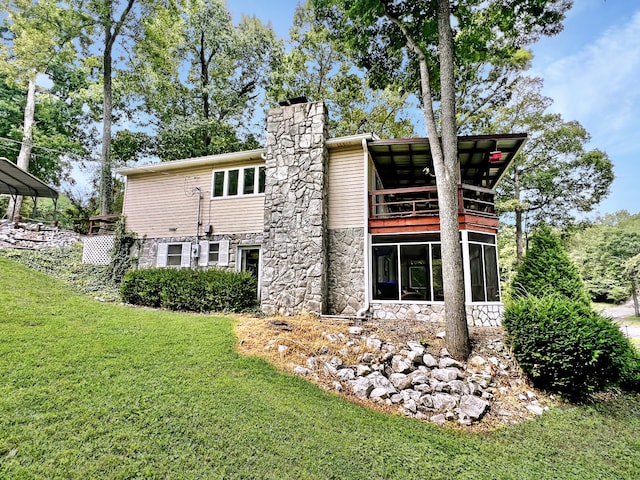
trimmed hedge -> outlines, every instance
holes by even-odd
[[[124,275],[121,286],[121,294],[124,301],[131,304],[174,310],[203,312],[216,311],[241,312],[251,310],[257,306],[257,281],[250,273],[226,271],[217,269],[200,270],[184,269],[161,268],[157,269],[144,269],[129,271]]]
[[[583,282],[576,267],[569,258],[558,237],[547,227],[540,227],[531,238],[531,246],[513,279],[511,287],[514,298],[530,295],[541,297],[553,294],[559,294],[590,306],[590,300]]]
[[[612,321],[595,313],[580,300],[571,299],[561,294],[553,294],[538,298],[530,295],[513,300],[505,310],[503,324],[507,334],[507,339],[519,364],[536,387],[561,394],[571,400],[585,400],[590,394],[618,386],[637,391],[640,380],[640,359],[635,348]]]

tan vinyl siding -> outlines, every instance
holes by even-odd
[[[264,231],[264,194],[258,194],[243,197],[215,199],[210,201],[211,209],[211,214],[205,211],[205,217],[209,219],[206,223],[213,224],[213,234],[238,233],[256,233]]]
[[[263,228],[264,204],[264,195],[257,195],[238,198],[211,200],[212,167],[208,165],[198,168],[192,167],[185,171],[174,171],[163,173],[148,173],[128,176],[126,189],[124,214],[126,215],[128,228],[142,236],[146,235],[151,238],[196,236],[198,197],[196,187],[201,190],[201,217],[202,227],[212,223],[215,234],[261,232]]]
[[[352,149],[329,152],[328,173],[328,227],[332,229],[358,227],[363,227],[363,191],[364,187],[363,154],[361,147]]]

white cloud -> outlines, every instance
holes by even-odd
[[[568,120],[577,120],[584,124],[593,134],[628,130],[638,119],[640,108],[640,11],[634,14],[627,24],[605,30],[602,35],[573,54],[550,63],[542,70],[545,83],[545,93],[555,100],[553,109],[561,113]]]

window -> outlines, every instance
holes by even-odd
[[[383,245],[377,244],[372,246],[373,299],[378,300],[433,301],[443,301],[442,270],[440,251],[440,245],[436,243],[403,244],[395,243]]]
[[[239,170],[229,170],[227,173],[228,177],[227,186],[227,195],[234,196],[238,194],[238,180]]]
[[[245,195],[254,193],[255,183],[255,168],[244,168],[243,194]]]
[[[202,267],[213,266],[229,266],[229,239],[221,239],[217,241],[200,241],[200,255],[198,261],[198,265]]]
[[[495,245],[489,244],[469,243],[469,250],[471,281],[471,287],[472,301],[477,302],[494,302],[500,300],[497,257],[497,253]]]
[[[159,267],[191,267],[191,242],[177,242],[175,243],[162,243],[158,244],[156,265]]]
[[[210,242],[209,244],[208,255],[208,262],[213,262],[217,263],[219,260],[219,254],[220,246],[219,242]]]
[[[263,166],[253,166],[249,167],[239,168],[224,170],[217,170],[213,172],[212,187],[212,198],[229,197],[259,194],[265,192],[266,174],[266,168]]]
[[[169,244],[167,251],[167,258],[166,262],[167,266],[177,266],[181,265],[182,248],[182,244]]]
[[[214,176],[213,197],[222,197],[224,194],[224,189],[225,171],[214,171]]]
[[[420,234],[388,235],[373,235],[371,251],[371,289],[373,300],[444,302],[444,294],[441,247],[439,234]],[[500,295],[496,235],[468,232],[468,243],[463,243],[469,254],[469,265],[464,267],[470,275],[470,302],[500,302]]]

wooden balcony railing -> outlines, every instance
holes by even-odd
[[[106,234],[110,234],[115,232],[116,225],[119,220],[121,216],[120,214],[108,214],[110,215],[94,216],[89,218],[89,235]]]
[[[370,219],[389,219],[405,217],[438,216],[438,199],[436,187],[418,187],[395,189],[376,190],[370,192]],[[490,189],[469,185],[459,185],[458,192],[459,214],[472,214],[495,217],[495,207],[494,203],[495,191]]]

